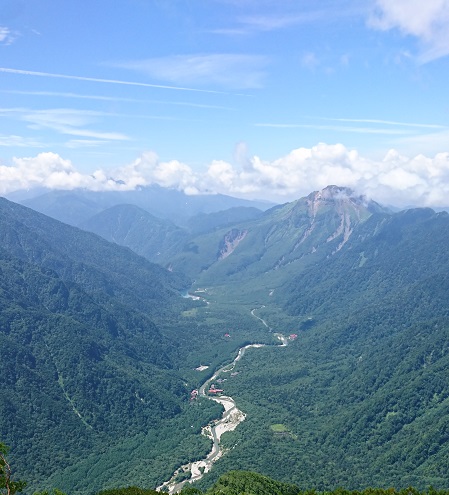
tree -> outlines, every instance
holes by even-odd
[[[26,484],[25,482],[21,481],[13,481],[12,476],[11,468],[6,458],[6,456],[8,449],[4,444],[0,442],[0,495],[13,495],[17,492],[22,491]]]

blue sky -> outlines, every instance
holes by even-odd
[[[220,192],[238,196],[291,200],[332,183],[353,187],[381,201],[400,204],[448,205],[449,181],[449,0],[168,0],[94,0],[3,0],[0,9],[0,193],[40,186],[52,188],[88,187],[93,189],[130,188],[151,183],[181,189],[189,193]]]

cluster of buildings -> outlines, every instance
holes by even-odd
[[[218,387],[214,384],[211,384],[211,385],[208,391],[209,394],[214,395],[223,393],[224,390],[220,388],[216,388]],[[190,400],[192,401],[198,398],[199,394],[199,390],[197,389],[195,389],[191,391],[190,396]]]

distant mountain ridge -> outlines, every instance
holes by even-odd
[[[355,227],[362,223],[374,213],[388,213],[387,209],[345,187],[330,186],[293,202],[275,206],[263,212],[253,207],[234,207],[212,213],[199,213],[188,220],[187,216],[200,206],[209,210],[217,207],[216,200],[229,202],[232,198],[214,197],[214,205],[203,203],[205,197],[189,197],[188,204],[180,204],[180,199],[187,199],[176,191],[163,191],[164,201],[157,205],[158,215],[149,214],[149,207],[162,193],[162,188],[150,188],[124,193],[92,193],[87,191],[53,192],[31,200],[35,206],[54,216],[71,217],[71,223],[96,233],[108,240],[128,247],[150,260],[177,272],[182,272],[201,283],[226,277],[242,280],[277,272],[274,278],[280,278],[286,266],[290,272],[292,262],[300,271],[304,267],[340,250],[350,237]],[[161,213],[166,198],[176,198],[169,208]],[[132,198],[133,204],[110,204]],[[169,215],[176,219],[174,223],[168,220]]]
[[[271,202],[244,200],[220,194],[196,195],[187,195],[179,190],[164,188],[156,185],[152,185],[129,191],[91,191],[82,189],[68,190],[55,190],[30,198],[26,197],[18,202],[44,214],[74,226],[78,226],[93,216],[108,208],[121,204],[130,204],[140,207],[158,218],[170,220],[178,225],[185,225],[190,218],[200,213],[210,213],[229,209],[235,207],[253,207],[264,210],[272,206]]]

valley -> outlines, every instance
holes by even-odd
[[[202,229],[197,218],[195,229],[170,225],[134,210],[109,210],[103,232],[114,230],[116,243],[57,221],[4,199],[1,203],[0,238],[0,329],[1,371],[6,387],[0,397],[0,439],[11,446],[19,474],[36,490],[57,486],[73,495],[132,484],[175,491],[193,475],[197,489],[207,489],[229,470],[256,471],[283,481],[317,489],[406,486],[446,488],[447,482],[449,389],[446,378],[449,361],[449,257],[449,215],[422,208],[394,213],[343,188],[331,186],[299,200],[257,213],[240,210],[205,218]],[[164,234],[169,245],[162,256],[154,254]],[[133,246],[148,246],[148,256],[132,252]],[[87,476],[91,480],[87,492],[83,483]],[[138,229],[130,229],[138,214]],[[244,348],[260,347],[243,355]],[[149,259],[161,257],[159,266]],[[202,433],[210,423],[209,435]]]
[[[218,379],[221,384],[227,379],[218,378],[227,373],[231,373],[234,368],[236,363],[242,358],[247,349],[261,347],[265,344],[251,344],[239,349],[237,356],[231,364],[226,365],[215,372],[213,376],[207,380],[194,392],[198,392],[192,400],[197,400],[200,398],[207,398],[223,406],[223,412],[222,417],[202,428],[201,434],[212,440],[212,449],[204,459],[184,465],[177,469],[171,479],[157,488],[158,491],[167,491],[171,494],[179,492],[186,483],[192,483],[201,479],[203,475],[211,470],[213,464],[223,455],[223,451],[220,447],[220,440],[222,435],[227,432],[233,431],[246,417],[244,413],[238,409],[237,405],[233,398],[227,395],[223,395],[223,390],[216,387],[214,382]],[[178,481],[180,475],[183,477],[190,476],[182,481]]]
[[[237,364],[243,357],[248,349],[255,349],[264,347],[268,344],[250,344],[240,348],[234,360],[214,372],[213,376],[207,379],[198,389],[191,392],[191,400],[196,400],[204,398],[214,401],[223,406],[222,417],[202,428],[201,434],[212,440],[212,449],[204,459],[186,464],[177,469],[169,480],[157,487],[156,491],[167,491],[171,494],[181,491],[186,483],[195,483],[211,470],[213,465],[225,453],[220,447],[220,440],[223,433],[234,431],[240,423],[244,421],[246,416],[237,406],[236,401],[215,385],[215,381],[220,385],[237,374],[234,370]],[[282,342],[275,347],[285,347],[288,343],[288,339],[281,334],[275,332],[274,336]],[[265,320],[255,315],[256,309],[252,309],[251,315],[261,321],[265,327],[269,328]],[[205,367],[201,366],[195,369],[203,371]],[[189,297],[198,298],[198,296],[191,295]]]

